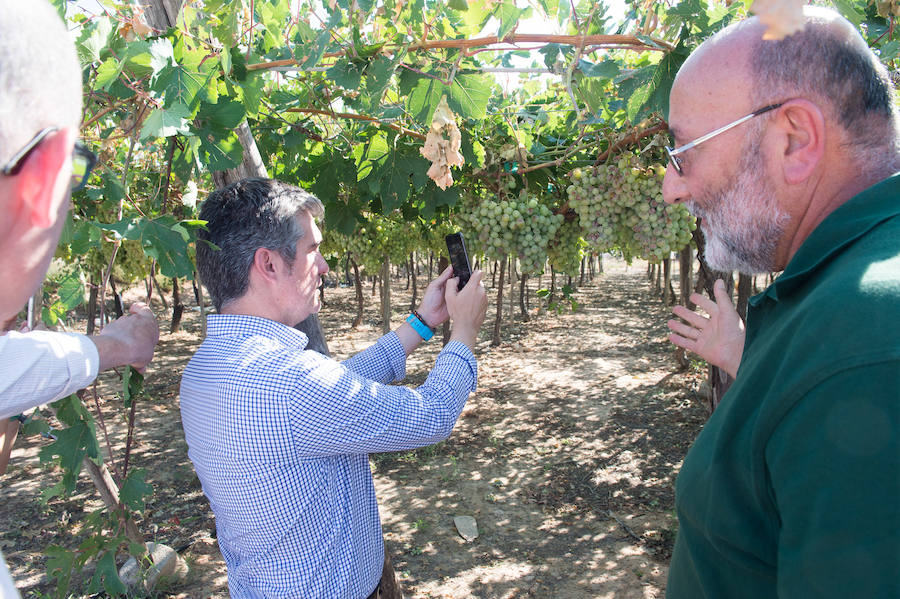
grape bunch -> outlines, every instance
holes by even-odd
[[[406,222],[398,215],[387,216],[368,214],[366,222],[356,228],[353,234],[348,236],[337,232],[326,230],[323,236],[322,253],[326,256],[335,256],[342,257],[347,253],[368,273],[377,273],[383,265],[385,257],[389,257],[393,264],[404,264],[413,251],[423,246],[424,242],[421,229]]]
[[[510,255],[518,256],[523,274],[538,274],[542,272],[547,259],[547,247],[563,220],[563,216],[554,212],[547,203],[522,191],[521,195],[502,198],[469,198],[464,202],[458,215],[461,224],[469,231],[473,231],[473,246],[492,259],[503,259]]]
[[[548,246],[548,256],[550,264],[554,270],[573,277],[579,274],[581,262],[588,245],[581,236],[582,230],[579,224],[575,219],[564,223],[559,227],[553,239]]]
[[[887,19],[900,17],[900,1],[896,0],[876,0],[875,3],[878,16]]]
[[[617,162],[584,169],[577,168],[570,173],[572,182],[567,189],[570,207],[576,211],[581,226],[587,234],[586,239],[594,249],[601,252],[619,249],[628,260],[636,256],[656,263],[684,247],[691,240],[691,232],[696,226],[695,220],[682,205],[666,205],[662,198],[662,183],[664,168],[658,165],[648,167],[641,164],[637,154],[629,152],[621,155]]]
[[[449,219],[444,218],[424,224],[423,241],[422,249],[432,252],[436,258],[443,256],[448,258],[448,251],[446,243],[446,236],[459,230],[459,227]],[[475,259],[470,248],[466,248],[469,249],[470,259]]]

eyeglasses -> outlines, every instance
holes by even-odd
[[[667,154],[669,161],[679,175],[683,175],[683,168],[682,159],[679,155],[692,148],[751,119],[755,117],[780,107],[785,103],[783,102],[779,103],[768,105],[752,112],[736,120],[675,149],[665,145],[665,150]]]
[[[80,142],[76,142],[73,148],[71,186],[72,192],[82,189],[86,184],[90,174],[97,161],[96,155]],[[30,155],[48,135],[58,130],[58,127],[48,127],[41,130],[0,169],[4,176],[13,176],[18,174]]]

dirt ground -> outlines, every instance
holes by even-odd
[[[668,311],[652,293],[643,262],[628,266],[607,256],[604,271],[577,291],[578,310],[556,314],[537,309],[536,282],[531,282],[532,321],[524,323],[516,305],[514,320],[505,322],[501,346],[490,346],[496,289],[488,289],[492,305],[477,348],[479,383],[449,440],[417,451],[372,456],[372,460],[386,541],[407,598],[651,598],[664,596],[667,567],[677,525],[673,515],[674,481],[683,457],[707,416],[698,392],[705,374],[699,364],[679,372],[665,334]],[[225,566],[214,539],[214,519],[188,459],[178,411],[178,385],[182,369],[199,342],[199,310],[189,304],[181,333],[163,333],[156,358],[145,378],[151,400],[140,405],[132,464],[146,469],[155,491],[137,525],[147,537],[178,549],[191,567],[189,581],[153,592],[154,597],[228,597]],[[60,474],[40,464],[36,454],[47,441],[36,436],[18,439],[7,473],[0,478],[0,545],[23,597],[40,597],[49,592],[43,550],[48,544],[78,545],[84,515],[102,506],[89,479],[82,474],[75,496],[42,504],[37,495],[57,481]],[[349,328],[355,311],[353,287],[327,287],[321,317],[332,355],[342,359],[366,347],[381,334],[376,298],[365,289],[366,312],[361,327]],[[99,391],[114,454],[124,441],[124,426],[106,374]],[[407,384],[422,382],[440,347],[437,337],[409,358]],[[393,283],[394,327],[400,324],[410,305],[405,279]],[[479,535],[473,542],[464,540],[454,527],[454,516],[474,516]],[[169,316],[160,304],[153,304],[167,329]],[[141,288],[125,299],[143,299]]]

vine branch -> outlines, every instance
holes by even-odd
[[[344,113],[308,108],[288,108],[285,112],[291,112],[309,114],[316,114],[333,117],[371,122],[390,128],[404,135],[413,137],[424,141],[426,136],[419,133],[396,124],[384,122],[374,117],[352,113]]]
[[[407,51],[424,51],[436,49],[459,49],[464,50],[504,43],[528,43],[557,44],[575,46],[588,46],[594,49],[602,49],[608,46],[619,47],[624,46],[637,51],[650,51],[669,52],[675,47],[665,40],[649,38],[649,43],[633,35],[613,34],[575,35],[527,34],[511,33],[501,40],[497,35],[478,38],[424,41],[413,43],[407,46],[392,46],[391,49],[399,49],[403,48]],[[296,66],[301,63],[294,58],[250,64],[246,65],[248,71],[263,70],[287,66]],[[347,51],[324,53],[322,58],[333,58],[345,56]]]

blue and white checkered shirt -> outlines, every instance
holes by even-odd
[[[304,333],[265,318],[221,314],[208,316],[207,337],[186,367],[181,384],[181,414],[190,456],[216,518],[218,542],[227,564],[231,597],[362,599],[370,594],[380,579],[385,553],[368,453],[410,449],[434,443],[448,437],[478,377],[474,354],[463,344],[453,341],[444,347],[425,383],[416,389],[383,384],[404,378],[406,354],[396,334],[390,332],[366,350],[341,363],[305,348],[308,340]]]

